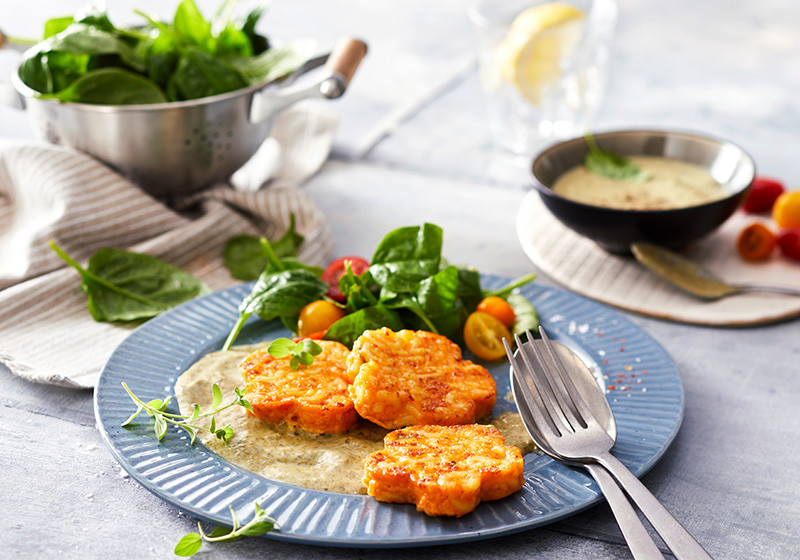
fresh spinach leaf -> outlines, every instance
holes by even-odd
[[[585,135],[589,150],[585,158],[584,164],[589,171],[597,175],[613,179],[634,181],[639,182],[645,182],[650,179],[650,175],[631,162],[631,161],[615,153],[609,151],[601,150],[591,134]]]
[[[321,298],[327,290],[327,283],[322,281],[309,271],[304,269],[285,270],[277,272],[270,272],[267,268],[259,277],[248,296],[244,298],[239,307],[239,317],[223,346],[223,350],[228,350],[251,315],[256,314],[264,320],[298,315],[301,309],[310,302]]]
[[[165,94],[154,82],[137,74],[118,68],[101,68],[87,73],[65,88],[53,94],[43,95],[42,98],[54,98],[64,102],[71,102],[95,104],[120,105],[161,103],[167,101]]]
[[[375,330],[383,327],[387,327],[395,331],[402,330],[404,326],[399,314],[395,311],[381,304],[360,309],[342,318],[329,327],[323,338],[327,340],[337,341],[351,348],[356,339],[367,330]]]
[[[435,326],[435,331],[453,340],[459,340],[461,326],[466,317],[466,312],[458,296],[459,278],[458,268],[454,266],[448,266],[432,276],[420,282],[417,294],[417,300],[429,321]]]
[[[457,295],[468,312],[474,311],[484,296],[481,286],[480,274],[477,270],[470,268],[458,268],[458,281]]]
[[[270,48],[270,44],[268,38],[256,32],[255,28],[263,13],[262,7],[256,7],[248,13],[241,25],[242,31],[246,34],[250,41],[253,55],[259,55],[266,51]]]
[[[309,59],[314,50],[311,41],[295,41],[283,46],[275,46],[253,57],[233,57],[228,62],[252,85],[269,82],[279,79],[293,72]]]
[[[272,242],[249,235],[241,235],[231,238],[226,244],[224,252],[224,260],[226,266],[233,277],[240,280],[249,281],[257,279],[263,270],[270,265],[272,271],[303,268],[312,272],[317,276],[321,276],[322,269],[302,262],[296,257],[297,253],[304,240],[304,236],[296,232],[296,220],[295,215],[291,213],[289,226],[284,234],[277,240]]]
[[[177,7],[172,23],[161,22],[141,12],[135,11],[147,20],[148,26],[144,30],[115,28],[105,12],[92,5],[71,17],[53,18],[45,24],[45,39],[29,51],[19,68],[19,77],[27,85],[41,94],[54,94],[69,87],[93,71],[102,68],[116,68],[140,74],[159,88],[166,101],[178,101],[226,93],[252,84],[275,80],[297,69],[309,58],[311,51],[294,51],[291,46],[273,50],[269,48],[269,41],[254,30],[262,14],[260,9],[253,10],[243,19],[234,19],[235,0],[224,0],[214,21],[205,20],[194,0],[183,0]],[[143,90],[153,93],[157,89],[133,83],[137,94],[128,96],[112,91],[105,95],[98,91],[102,82],[91,80],[92,95],[75,98],[74,90],[56,99],[107,104],[138,103]],[[75,85],[75,90],[82,90],[86,83]]]
[[[51,248],[68,264],[77,270],[82,278],[81,288],[88,296],[88,308],[95,321],[130,321],[150,318],[179,304],[210,292],[206,285],[181,269],[149,255],[102,247],[91,257],[86,268],[82,267],[54,243],[50,242]]]
[[[224,259],[225,265],[233,278],[244,281],[251,281],[257,279],[261,273],[266,268],[267,262],[259,238],[248,235],[240,235],[232,238],[227,241],[224,251]]]
[[[171,80],[182,99],[195,99],[215,95],[242,88],[248,85],[244,78],[232,66],[194,46],[189,46],[181,49],[181,53],[174,73]]]
[[[52,18],[45,22],[44,29],[44,38],[46,39],[63,31],[69,27],[74,22],[74,18],[71,16],[66,17]]]
[[[382,293],[414,293],[420,281],[436,273],[440,266],[443,233],[441,228],[432,224],[427,223],[422,226],[407,227],[396,229],[385,236],[374,253],[369,270],[372,276],[382,288]]]
[[[199,47],[209,54],[215,52],[215,40],[211,31],[211,24],[205,20],[197,6],[193,0],[183,0],[177,7],[173,20],[173,26],[176,33],[187,43]]]

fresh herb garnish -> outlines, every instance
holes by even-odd
[[[312,364],[315,356],[322,352],[322,347],[311,339],[305,339],[295,342],[287,338],[280,338],[272,341],[268,348],[268,353],[279,360],[291,356],[290,363],[290,368],[294,370],[298,369],[301,365],[307,366]]]
[[[629,160],[613,152],[600,149],[592,135],[587,133],[585,137],[589,150],[585,158],[584,164],[589,171],[597,175],[613,179],[634,181],[639,182],[647,182],[650,178],[650,174],[644,171]]]
[[[203,541],[212,542],[233,542],[247,536],[261,536],[276,527],[275,521],[268,516],[258,503],[254,503],[254,510],[253,519],[244,525],[240,523],[234,509],[230,506],[232,521],[232,527],[215,527],[209,534],[205,533],[200,522],[198,522],[198,532],[188,534],[181,538],[173,551],[177,556],[186,557],[192,556],[200,550]]]
[[[88,297],[88,308],[94,320],[107,322],[146,319],[153,317],[179,304],[210,292],[206,285],[187,272],[150,255],[108,248],[100,248],[89,260],[86,268],[82,267],[51,240],[49,245],[65,262],[78,271],[82,279],[81,287]]]
[[[305,42],[283,47],[271,47],[267,38],[257,33],[255,28],[262,14],[260,6],[242,18],[233,17],[236,0],[225,0],[213,19],[206,21],[193,0],[183,0],[177,7],[172,23],[165,23],[137,10],[147,23],[144,27],[125,29],[116,27],[102,10],[92,5],[69,17],[52,18],[45,23],[45,39],[30,49],[19,68],[19,76],[24,83],[45,97],[74,102],[106,104],[141,104],[194,99],[222,93],[280,78],[300,67],[309,57],[311,45]]]
[[[229,424],[221,428],[216,427],[215,414],[236,405],[252,411],[251,405],[245,398],[246,389],[234,388],[235,396],[232,401],[222,404],[222,391],[215,382],[212,386],[212,399],[211,410],[201,413],[199,407],[196,403],[192,405],[193,409],[191,415],[184,415],[166,412],[172,397],[164,399],[155,399],[145,403],[128,388],[127,384],[123,382],[122,386],[137,406],[137,410],[120,426],[128,426],[143,411],[149,416],[153,418],[153,428],[156,436],[159,441],[163,438],[170,424],[185,430],[191,437],[191,443],[194,443],[198,432],[203,431],[210,433],[227,444],[233,436],[233,431]],[[207,418],[211,419],[208,427],[199,425],[194,422]]]

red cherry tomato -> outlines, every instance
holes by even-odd
[[[745,212],[753,213],[766,212],[770,210],[778,197],[784,192],[784,186],[780,181],[765,177],[756,177],[753,182],[751,189],[742,207]]]
[[[344,301],[345,297],[339,288],[339,281],[345,273],[347,263],[349,262],[350,268],[354,274],[359,275],[368,269],[370,263],[361,257],[353,256],[345,256],[336,259],[330,263],[323,273],[321,279],[329,285],[326,295],[332,299],[339,301]]]
[[[800,260],[800,228],[789,228],[781,231],[778,236],[777,243],[781,251],[785,256],[796,260]]]

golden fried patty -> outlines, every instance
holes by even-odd
[[[361,416],[388,429],[427,424],[444,425],[470,424],[490,413],[496,401],[496,385],[491,375],[485,368],[462,358],[459,346],[443,336],[429,332],[405,330],[394,332],[386,327],[379,330],[366,331],[357,339],[346,363],[353,381],[350,391],[356,410]]]
[[[472,424],[456,426],[415,426],[391,432],[384,439],[385,449],[371,454],[365,461],[365,473],[363,481],[369,494],[380,501],[399,503],[415,503],[418,510],[432,516],[462,516],[474,510],[480,502],[506,497],[522,487],[524,462],[519,448],[504,445],[504,438],[494,426]]]
[[[292,370],[289,359],[276,359],[264,348],[249,355],[239,364],[247,391],[247,398],[251,405],[255,416],[264,421],[275,424],[285,423],[293,428],[301,428],[307,432],[316,434],[327,433],[341,433],[358,424],[358,417],[348,391],[352,379],[345,365],[348,349],[340,343],[331,341],[317,341],[324,351],[317,355],[311,365]]]

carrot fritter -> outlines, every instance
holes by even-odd
[[[346,363],[353,381],[350,391],[356,410],[361,416],[387,429],[401,428],[406,426],[431,424],[440,425],[470,424],[488,415],[496,402],[496,385],[491,375],[484,367],[462,358],[459,346],[443,336],[429,332],[405,330],[394,332],[386,327],[378,330],[366,331],[357,339]]]
[[[263,421],[274,424],[285,423],[292,428],[300,428],[312,434],[333,433],[342,433],[358,424],[358,417],[348,390],[352,380],[345,364],[349,349],[340,343],[331,341],[317,341],[324,351],[315,357],[312,364],[291,370],[288,359],[275,359],[265,348],[252,353],[239,364],[247,391],[247,398],[252,407],[254,415]]]
[[[384,439],[385,449],[371,454],[365,461],[365,473],[363,481],[369,494],[379,501],[416,504],[417,510],[432,516],[462,516],[474,510],[481,501],[495,500],[508,496],[522,487],[524,462],[519,448],[504,445],[504,438],[494,426],[473,424],[456,426],[414,426],[390,432]]]

